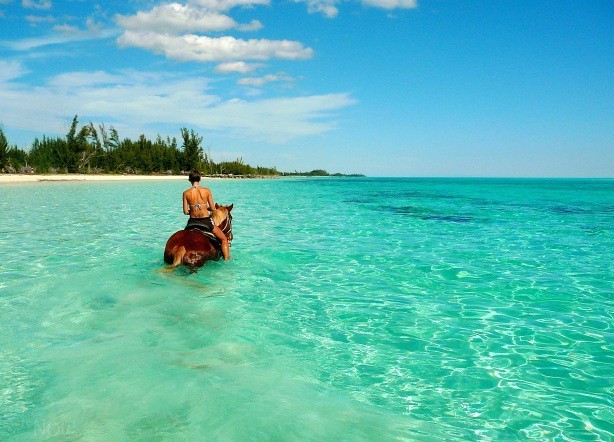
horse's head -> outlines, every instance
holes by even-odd
[[[232,216],[231,212],[233,208],[234,204],[227,206],[222,206],[216,203],[215,205],[215,209],[212,214],[213,219],[215,226],[218,226],[226,236],[229,242],[233,240],[232,227]]]

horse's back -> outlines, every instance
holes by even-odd
[[[165,247],[164,256],[164,261],[168,264],[173,264],[175,258],[175,254],[181,247],[185,248],[185,253],[183,259],[183,264],[194,266],[202,266],[207,260],[219,258],[219,253],[211,243],[211,242],[206,236],[199,232],[194,230],[180,230],[173,234],[168,240]]]
[[[168,240],[165,247],[164,256],[164,260],[167,264],[171,264],[175,267],[181,264],[191,267],[199,267],[209,260],[218,260],[222,254],[221,249],[221,242],[211,233],[209,237],[197,230],[181,230],[174,233]],[[220,229],[226,237],[229,244],[233,237],[232,230],[232,217],[231,212],[234,205],[221,206],[217,203],[213,215],[214,225]]]

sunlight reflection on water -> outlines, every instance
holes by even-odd
[[[194,439],[203,434],[222,439],[423,439],[528,438],[611,439],[613,410],[607,394],[612,389],[612,272],[614,185],[611,181],[365,179],[345,180],[291,179],[281,180],[210,182],[217,202],[235,204],[233,260],[209,263],[197,273],[165,269],[161,256],[167,237],[186,223],[180,209],[181,183],[79,183],[0,187],[0,340],[0,421],[1,437],[87,439]]]

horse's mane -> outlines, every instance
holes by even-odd
[[[228,213],[227,209],[223,206],[219,206],[219,208],[217,208],[212,212],[212,216],[215,226],[219,227],[222,223],[227,217]]]

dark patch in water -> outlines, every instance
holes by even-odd
[[[553,206],[550,209],[552,212],[560,214],[608,214],[614,212],[614,206],[608,206],[596,208],[587,209],[587,208],[567,206],[561,205]]]
[[[87,304],[87,306],[94,310],[100,310],[113,307],[117,303],[116,299],[109,296],[102,295],[91,299]]]
[[[394,213],[412,215],[417,215],[421,213],[427,212],[427,210],[420,208],[412,206],[403,206],[399,207],[391,206],[383,206],[382,208],[386,210],[394,212]]]
[[[379,198],[386,197],[409,199],[460,199],[470,201],[477,201],[482,199],[460,195],[451,195],[420,191],[400,191],[380,190],[372,192],[366,195],[370,198]]]
[[[476,218],[470,216],[458,215],[446,215],[438,214],[428,209],[411,206],[403,206],[399,207],[391,206],[381,206],[381,209],[389,211],[397,214],[409,216],[425,220],[448,221],[446,222],[464,223],[478,221]]]
[[[475,220],[474,218],[467,216],[445,215],[428,215],[430,216],[425,216],[421,217],[422,219],[427,220],[437,220],[454,222],[461,223],[471,222]]]
[[[585,209],[577,208],[566,206],[555,206],[551,208],[552,212],[563,214],[583,214],[589,212]]]
[[[608,227],[604,226],[587,226],[582,229],[586,234],[592,236],[596,236],[609,233],[609,231]]]

